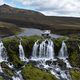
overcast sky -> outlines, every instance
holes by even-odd
[[[45,15],[54,16],[67,16],[76,17],[80,17],[80,0],[0,0],[0,5],[4,4],[5,3],[13,6],[14,7],[22,8],[27,9],[34,10],[44,13]]]

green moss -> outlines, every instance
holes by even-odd
[[[14,24],[5,22],[1,22],[0,20],[0,34],[3,35],[12,35],[17,34],[22,31],[19,27]]]
[[[0,76],[0,80],[4,80],[2,76]]]
[[[67,39],[65,38],[67,37],[61,37],[63,38],[53,39],[54,45],[54,50],[56,54],[57,57],[59,51],[61,47],[62,41]]]
[[[17,37],[13,38],[4,38],[3,41],[4,45],[6,48],[9,59],[9,61],[13,63],[15,68],[17,68],[23,65],[23,63],[24,62],[20,61],[19,56],[19,50],[18,45],[19,47],[19,40],[21,40]],[[41,37],[37,36],[32,36],[28,37],[22,37],[22,43],[25,53],[26,57],[28,57],[28,59],[31,55],[33,46],[36,40],[37,42],[37,39],[43,39]]]
[[[12,72],[13,71],[8,68],[3,68],[4,73],[8,75],[7,76],[11,77],[15,74]]]
[[[9,61],[13,63],[15,68],[20,67],[23,63],[20,61],[19,56],[18,46],[19,44],[19,39],[17,38],[6,38],[2,41],[4,42],[4,46],[6,47],[8,58],[9,56]]]
[[[9,68],[8,65],[7,66],[5,62],[2,62],[1,65],[3,71],[7,76],[12,77],[14,75],[14,71]]]
[[[74,52],[70,54],[69,59],[71,63],[74,67],[79,67],[80,66],[79,57],[78,53],[74,51]]]
[[[80,71],[76,70],[71,70],[70,72],[72,79],[73,80],[80,80]]]
[[[39,36],[31,36],[29,37],[22,37],[22,45],[23,45],[26,57],[29,58],[30,57],[32,53],[32,49],[34,44],[38,39],[41,40],[43,38]]]
[[[68,51],[69,59],[70,62],[73,67],[80,67],[80,55],[79,46],[78,48],[79,41],[75,40],[73,40],[69,39],[67,42]]]
[[[30,65],[27,65],[23,68],[22,73],[23,76],[25,80],[57,80],[54,76],[47,72],[41,70],[29,64]]]

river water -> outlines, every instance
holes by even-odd
[[[32,28],[22,28],[23,30],[24,31],[17,35],[20,36],[31,36],[36,35],[41,36],[41,35],[43,32],[43,30]],[[49,35],[53,38],[59,38],[63,36],[55,34],[51,34]]]

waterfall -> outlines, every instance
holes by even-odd
[[[0,63],[0,72],[3,73],[3,71]]]
[[[68,68],[72,68],[72,67],[67,59],[65,59],[64,61],[66,64],[67,69]]]
[[[18,77],[14,77],[13,75],[12,79],[15,80],[20,80],[20,78]]]
[[[14,66],[12,63],[6,63],[7,66],[12,69]]]
[[[72,68],[68,60],[67,61],[68,56],[67,47],[64,41],[63,40],[62,45],[58,55],[58,56],[59,57],[55,56],[54,48],[54,44],[52,40],[48,39],[45,40],[41,42],[40,43],[38,39],[35,43],[34,42],[33,49],[31,59],[32,60],[37,62],[36,65],[37,67],[43,69],[48,70],[52,73],[50,74],[56,75],[54,76],[60,80],[71,80],[70,77],[69,71],[68,70],[67,72],[68,68]],[[8,59],[7,55],[6,50],[4,46],[2,40],[0,43],[0,62],[7,61],[7,57]],[[19,57],[21,61],[25,61],[28,62],[28,60],[25,56],[24,50],[22,45],[21,42],[21,40],[18,47],[19,47]],[[23,80],[23,78],[21,74],[21,71],[15,72],[17,74],[11,78],[13,79],[11,80]],[[59,64],[58,59],[55,59],[55,57],[59,58],[61,60],[63,60],[63,63],[66,63],[66,68],[65,69],[67,70],[63,70],[63,68],[60,68],[62,67],[58,64],[58,62]],[[13,69],[14,67],[14,65],[9,63],[5,63],[10,67],[8,68]],[[3,73],[3,71],[1,67],[1,64],[0,66],[0,72]]]
[[[7,54],[7,53],[2,41],[0,43],[0,62],[7,61],[7,57],[8,59]]]
[[[43,69],[50,70],[51,74],[55,75],[56,78],[60,80],[72,80],[70,78],[69,71],[64,70],[58,65],[58,61],[57,60],[59,59],[55,59],[54,46],[53,41],[47,39],[45,40],[40,43],[39,42],[38,40],[36,41],[33,47],[32,55],[31,60],[33,60],[37,62],[36,66],[39,68]],[[60,49],[58,57],[57,56],[55,56],[61,60],[63,60],[64,63],[66,63],[66,68],[72,68],[68,60],[67,61],[68,56],[67,47],[64,41],[62,43],[61,49]],[[50,61],[52,62],[50,63],[48,63],[48,64],[45,62]],[[55,63],[57,64],[54,64]]]
[[[59,52],[59,56],[58,54],[59,59],[64,59],[68,58],[67,47],[64,41],[63,40],[61,48]]]
[[[50,70],[51,74],[55,75],[56,78],[60,80],[71,80],[71,75],[70,77],[69,71],[64,70],[60,70],[62,69],[58,66],[60,65],[57,65]]]
[[[66,62],[66,67],[68,68],[72,68],[68,60],[67,61],[68,55],[67,46],[66,45],[64,41],[63,40],[62,44],[58,57],[58,58],[63,60],[64,62],[65,64]]]
[[[33,48],[32,56],[33,58],[37,58],[38,48],[39,44],[38,46],[38,40],[37,40],[34,45]]]
[[[38,41],[36,41],[33,47],[32,55],[32,59],[38,60],[36,59],[41,60],[43,59],[44,61],[44,59],[48,60],[52,59],[53,61],[54,57],[54,45],[52,41],[50,40],[44,40],[46,41],[42,41],[39,45]]]
[[[20,75],[21,71],[18,71],[16,74],[16,76],[13,76],[12,79],[15,80],[24,80],[21,74]]]
[[[24,50],[22,45],[20,40],[19,49],[19,57],[21,61],[28,61],[28,60],[25,56]]]

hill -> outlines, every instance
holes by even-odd
[[[54,33],[62,34],[66,34],[79,33],[80,31],[80,18],[65,17],[50,16],[46,16],[43,14],[35,11],[22,9],[12,7],[8,5],[4,4],[5,5],[0,6],[0,21],[9,22],[9,23],[13,23],[21,27],[25,27],[30,28],[28,27],[34,28],[45,29],[49,29]]]
[[[11,36],[17,34],[21,31],[21,29],[15,25],[11,23],[3,22],[0,21],[0,37]]]

